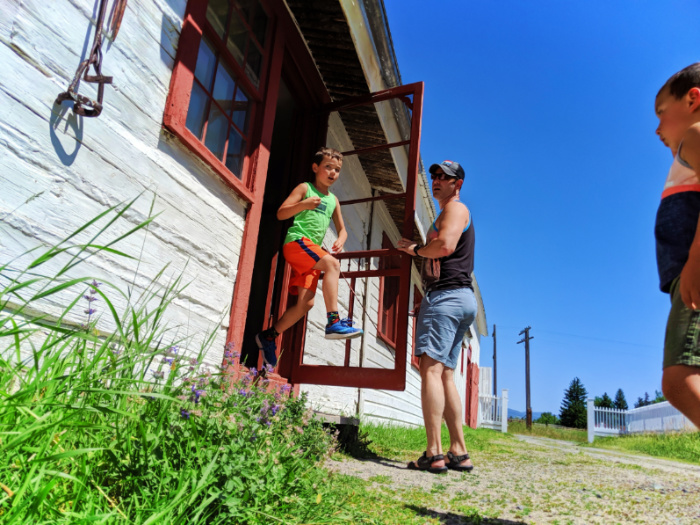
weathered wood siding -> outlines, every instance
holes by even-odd
[[[228,317],[221,314],[230,306],[245,216],[244,204],[202,163],[162,129],[161,122],[186,0],[130,0],[117,40],[104,43],[103,74],[114,76],[114,83],[105,87],[104,110],[98,118],[76,117],[69,108],[53,105],[57,95],[67,89],[81,60],[85,59],[93,41],[98,3],[92,0],[13,1],[0,0],[0,62],[4,69],[0,82],[0,140],[3,150],[0,174],[0,246],[4,262],[37,245],[51,245],[108,207],[143,194],[117,231],[122,234],[147,216],[153,198],[158,218],[150,227],[114,247],[141,258],[140,264],[101,255],[80,266],[78,273],[113,283],[124,289],[132,285],[137,295],[167,262],[166,279],[180,274],[192,283],[167,311],[173,338],[192,338],[187,345],[194,352],[205,333],[216,331],[216,339],[206,361],[220,364]],[[50,312],[59,312],[66,295],[43,306]],[[80,93],[95,97],[93,86],[82,83]],[[123,308],[123,301],[114,293],[116,308]],[[112,328],[104,320],[97,328],[108,331]]]

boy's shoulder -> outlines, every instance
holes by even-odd
[[[682,159],[686,162],[698,173],[700,173],[700,122],[696,122],[687,129],[683,137],[682,146]]]

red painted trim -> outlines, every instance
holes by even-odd
[[[696,192],[700,192],[700,184],[691,184],[689,185],[683,185],[673,186],[663,191],[662,195],[662,199],[674,194],[692,191]]]
[[[239,341],[243,340],[249,297],[257,247],[264,192],[271,144],[282,65],[284,37],[273,32],[274,36],[273,48],[269,63],[269,80],[261,113],[261,121],[258,125],[260,132],[260,143],[253,157],[253,165],[250,172],[254,174],[253,197],[246,218],[241,250],[232,303],[228,336],[228,340]]]

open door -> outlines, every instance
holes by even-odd
[[[349,286],[348,313],[350,318],[362,307],[356,303],[358,281],[370,278],[399,277],[400,282],[396,310],[395,344],[393,350],[393,366],[379,367],[366,366],[362,359],[351,358],[351,341],[345,341],[345,358],[342,365],[306,364],[304,358],[307,332],[305,319],[283,334],[282,347],[286,349],[280,360],[279,373],[293,383],[300,383],[397,390],[404,390],[406,377],[409,301],[411,285],[412,257],[396,249],[384,249],[344,252],[336,256],[341,262],[341,278]],[[371,113],[374,118],[378,117],[384,128],[381,140],[374,136],[374,144],[343,153],[345,158],[390,154],[393,166],[402,165],[404,173],[397,173],[400,180],[399,191],[374,192],[372,197],[340,201],[345,218],[349,206],[381,200],[404,203],[401,230],[402,237],[412,238],[414,234],[415,207],[419,162],[423,83],[415,83],[329,104],[324,109],[327,123],[332,112],[338,112],[343,123],[355,116]],[[407,114],[408,129],[401,131],[385,129],[395,121],[399,110]],[[386,258],[392,258],[392,264],[380,264]],[[289,268],[286,269],[284,287],[289,275]],[[371,265],[370,260],[380,263]],[[280,302],[286,303],[289,297]]]

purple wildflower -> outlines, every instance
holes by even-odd
[[[198,390],[195,385],[192,385],[191,390],[192,391],[192,395],[190,398],[191,402],[192,401],[196,404],[198,404],[200,400],[200,396],[201,397],[207,394],[204,390]]]
[[[266,373],[272,373],[274,372],[274,368],[272,365],[268,364],[266,364],[264,368],[265,368]]]
[[[90,316],[96,312],[96,309],[90,308],[84,310],[84,313]]]
[[[270,410],[273,417],[274,416],[275,416],[278,411],[280,410],[281,406],[282,405],[274,404],[273,404]]]
[[[84,295],[84,299],[85,299],[89,302],[93,302],[98,300],[98,298],[94,296],[85,294],[87,295]]]
[[[241,388],[238,393],[243,396],[246,397],[250,394],[249,393],[246,389]]]
[[[191,418],[190,417],[190,413],[186,410],[183,407],[180,412],[182,418],[187,419]]]
[[[287,384],[286,384],[282,386],[281,391],[286,394],[287,392],[288,394],[291,390],[291,385]]]

